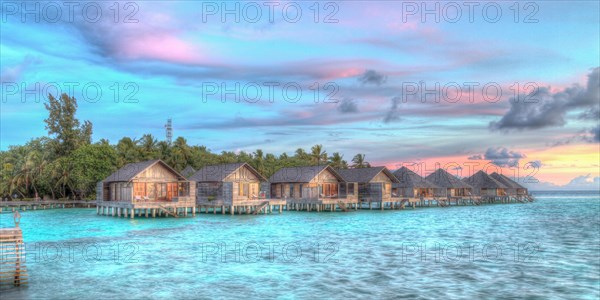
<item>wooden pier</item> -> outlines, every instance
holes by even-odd
[[[22,233],[21,229],[18,227],[20,216],[18,211],[14,213],[15,219],[15,227],[11,228],[0,228],[0,289],[15,287],[26,285],[28,280],[27,271],[25,264],[25,252]]]
[[[73,200],[68,201],[62,200],[50,200],[48,201],[0,201],[0,213],[5,212],[10,212],[32,210],[41,210],[61,208],[76,208],[74,207],[89,208],[97,206],[94,201]]]

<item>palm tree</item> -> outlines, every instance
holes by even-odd
[[[169,161],[171,166],[178,170],[185,168],[189,164],[190,164],[192,159],[191,154],[191,149],[187,143],[186,139],[182,137],[179,137],[174,141]]]
[[[370,167],[370,165],[369,163],[365,161],[365,154],[356,154],[352,160],[353,164],[354,163],[353,167],[356,168],[363,168]]]
[[[254,158],[254,165],[256,169],[259,173],[263,174],[265,173],[264,154],[262,150],[261,149],[257,149],[253,154]]]
[[[144,134],[140,140],[141,154],[142,159],[147,160],[151,159],[156,157],[156,152],[157,140],[150,134]]]
[[[61,157],[53,162],[52,167],[52,172],[53,178],[55,182],[56,187],[60,186],[61,187],[60,191],[63,198],[67,198],[67,187],[71,191],[73,191],[73,179],[71,175],[73,170],[73,166],[67,157]]]
[[[326,162],[327,160],[327,154],[323,149],[322,145],[318,144],[319,145],[315,145],[311,148],[311,152],[310,156],[312,164],[314,164],[319,165]]]
[[[348,168],[347,162],[344,160],[343,159],[343,155],[340,155],[339,151],[332,154],[332,155],[329,159],[329,164],[333,167],[337,169],[344,169]]]
[[[169,158],[171,154],[171,146],[165,141],[158,141],[156,145],[156,150],[158,158],[164,161],[168,161]]]
[[[295,153],[294,157],[299,160],[307,160],[305,159],[309,156],[308,155],[303,148],[298,148],[295,152]]]
[[[138,140],[127,137],[123,137],[116,145],[116,149],[119,156],[120,161],[119,162],[119,166],[125,165],[125,164],[140,161],[140,153],[137,146]]]

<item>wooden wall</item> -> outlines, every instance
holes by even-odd
[[[159,163],[158,163],[147,169],[133,178],[133,181],[146,182],[176,182],[179,180],[176,175],[170,170]]]
[[[330,183],[339,182],[339,180],[327,169],[325,169],[311,180],[310,183],[314,183],[325,182]]]

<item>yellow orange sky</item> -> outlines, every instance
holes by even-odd
[[[570,182],[574,178],[580,176],[589,174],[593,177],[600,176],[600,144],[585,144],[565,145],[543,149],[523,149],[528,154],[526,158],[520,160],[518,174],[516,170],[506,167],[501,169],[502,173],[508,176],[519,177],[534,175],[534,177],[541,181],[553,183],[559,185],[564,185]],[[460,165],[463,169],[462,174],[457,171],[450,171],[455,174],[467,177],[469,168],[475,171],[484,169],[489,173],[497,171],[498,167],[485,160],[476,161],[472,160],[468,160],[466,155],[456,156],[434,157],[417,162],[421,166],[411,165],[416,162],[396,162],[386,164],[387,167],[394,170],[403,165],[407,166],[421,175],[426,175],[430,173],[438,167],[450,170]],[[532,161],[541,161],[542,165],[537,172],[530,168],[526,168],[526,164]]]

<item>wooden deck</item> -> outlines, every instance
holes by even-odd
[[[188,198],[187,200],[174,202],[170,201],[141,201],[137,202],[119,201],[96,201],[97,213],[98,215],[135,218],[136,213],[140,217],[151,217],[153,218],[162,216],[166,217],[171,216],[188,216],[188,213],[195,217],[196,211],[195,202]]]
[[[22,233],[20,227],[15,227],[13,228],[0,228],[0,288],[4,288],[21,286],[27,284],[27,270],[25,264],[25,254]]]
[[[217,213],[224,214],[258,214],[262,212],[263,214],[272,213],[276,211],[282,212],[287,202],[283,199],[259,198],[254,200],[245,200],[243,201],[237,200],[232,203],[228,203],[218,200],[197,202],[198,212],[210,213],[217,214]]]

